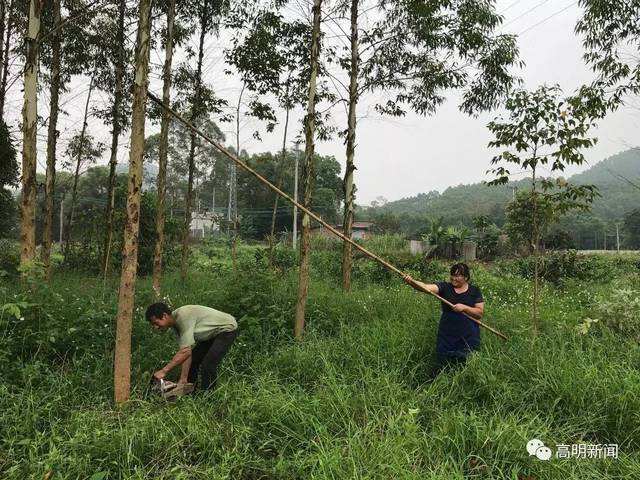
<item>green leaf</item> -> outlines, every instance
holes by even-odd
[[[93,474],[88,480],[103,480],[107,477],[108,473],[109,472],[103,471],[102,472],[98,472]]]

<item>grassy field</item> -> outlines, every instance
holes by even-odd
[[[482,289],[487,304],[485,320],[510,336],[506,343],[484,331],[482,349],[460,370],[444,373],[431,383],[425,382],[432,358],[440,305],[361,261],[356,267],[354,292],[346,296],[339,291],[335,251],[315,255],[305,341],[297,344],[291,338],[297,279],[290,253],[276,251],[276,270],[267,267],[263,250],[253,247],[241,251],[238,270],[233,273],[222,249],[201,249],[186,283],[173,274],[165,279],[166,294],[174,306],[197,302],[227,311],[238,317],[241,333],[226,360],[216,392],[167,404],[147,393],[148,375],[169,358],[176,349],[170,334],[153,334],[142,315],[152,297],[149,279],[141,280],[137,292],[133,339],[133,399],[120,411],[112,405],[112,352],[117,280],[104,284],[100,279],[61,272],[50,286],[34,285],[31,293],[9,278],[0,281],[0,358],[3,381],[0,385],[0,477],[4,479],[310,479],[580,479],[630,479],[640,475],[640,350],[638,343],[640,272],[632,255],[619,260],[593,257],[548,279],[543,288],[541,334],[533,340],[529,315],[530,281],[526,262],[509,261],[473,266],[474,282]],[[619,459],[539,459],[529,456],[524,446],[535,437],[554,449],[557,444],[619,444]],[[445,264],[414,265],[414,274],[427,281],[446,278]]]

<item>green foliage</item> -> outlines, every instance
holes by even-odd
[[[96,273],[101,271],[104,252],[104,241],[106,229],[104,203],[98,200],[106,190],[107,170],[103,167],[96,167],[87,172],[79,189],[81,197],[78,207],[78,213],[74,222],[74,240],[65,255],[64,266],[68,270]],[[152,272],[155,242],[156,194],[152,191],[144,191],[141,198],[138,246],[138,274],[145,275]],[[122,260],[121,254],[122,250],[123,230],[125,222],[126,184],[124,176],[119,176],[115,192],[115,206],[113,239],[110,271],[119,271]],[[167,216],[165,220],[165,243],[163,262],[166,268],[171,268],[178,263],[178,244],[180,236],[180,223],[178,219]]]
[[[107,146],[96,140],[93,136],[85,132],[83,137],[83,132],[77,132],[70,139],[65,152],[66,161],[63,164],[66,169],[80,169],[96,163],[101,157]]]
[[[528,191],[518,193],[516,199],[508,204],[507,209],[507,220],[505,226],[505,230],[509,237],[510,241],[514,247],[526,246],[528,251],[533,250],[534,223],[537,227],[540,237],[544,237],[554,221],[559,217],[552,202],[546,197],[537,197],[536,202],[536,214],[534,218],[533,195]]]
[[[19,245],[16,241],[7,239],[0,239],[0,270],[10,275],[17,275],[20,262],[20,252]]]
[[[0,191],[4,190],[4,186],[16,186],[18,182],[19,174],[17,156],[13,138],[12,138],[7,125],[3,119],[0,119],[0,157],[2,160],[0,163]]]
[[[17,236],[17,217],[18,206],[12,194],[8,189],[0,187],[0,238],[12,238]]]
[[[640,38],[640,17],[637,0],[581,0],[580,4],[584,9],[584,13],[577,23],[576,32],[583,35],[583,44],[586,50],[584,58],[598,76],[597,83],[606,87],[611,94],[610,102],[615,108],[627,95],[636,94],[640,91],[640,64],[636,56],[627,54],[628,45],[637,45]]]
[[[440,218],[430,221],[430,226],[428,232],[424,237],[430,244],[436,247],[431,253],[434,257],[447,258],[451,259],[459,257],[462,251],[462,246],[463,242],[469,235],[469,230],[465,227],[445,226],[442,216]]]
[[[499,243],[501,231],[495,224],[489,224],[486,226],[482,226],[481,229],[476,229],[473,239],[477,245],[477,258],[485,260],[491,260],[497,257],[501,253],[499,250]]]
[[[543,239],[544,246],[549,249],[561,250],[572,249],[576,249],[576,243],[571,235],[567,230],[560,228],[553,228]]]
[[[399,231],[410,238],[417,238],[426,233],[430,218],[442,216],[446,224],[473,226],[473,219],[482,214],[499,227],[504,226],[506,206],[512,201],[513,188],[521,192],[531,188],[531,180],[511,181],[504,185],[490,187],[482,183],[449,187],[441,193],[434,191],[403,199],[386,203],[381,207],[361,209],[357,214],[358,218],[371,220],[377,222],[384,217],[384,223],[399,224]],[[610,157],[595,164],[583,173],[573,175],[567,179],[572,184],[580,185],[591,184],[596,186],[601,195],[594,199],[590,212],[569,212],[558,219],[557,226],[569,232],[577,249],[591,249],[595,248],[593,231],[602,232],[608,222],[615,220],[620,220],[640,202],[640,149],[633,148]]]
[[[362,241],[362,245],[367,249],[374,253],[381,255],[385,255],[395,253],[408,253],[409,249],[408,242],[402,235],[396,234],[385,234],[381,235],[374,235]]]
[[[593,315],[596,319],[601,320],[602,324],[610,328],[618,333],[634,340],[640,343],[640,318],[638,314],[640,311],[640,291],[632,289],[627,285],[622,285],[618,284],[615,289],[615,293],[611,292],[607,295],[597,299],[594,306]]]
[[[379,112],[396,116],[404,115],[407,107],[420,114],[433,113],[444,100],[444,92],[448,89],[460,89],[462,93],[461,110],[471,113],[495,107],[503,97],[518,81],[509,70],[520,65],[518,48],[514,36],[498,34],[502,18],[491,3],[476,0],[457,4],[442,0],[428,3],[416,1],[385,2],[381,4],[380,19],[361,40],[365,51],[373,50],[370,58],[365,58],[361,65],[362,89],[366,91],[379,89],[385,91],[384,102],[375,106]],[[461,63],[441,61],[443,58],[460,58]],[[479,58],[474,69],[468,67]]]
[[[5,479],[41,478],[50,470],[75,478],[152,478],[161,480],[195,478],[381,478],[431,479],[473,477],[511,480],[519,475],[551,480],[560,474],[568,480],[617,476],[632,479],[637,470],[640,394],[636,365],[640,359],[636,341],[623,334],[612,335],[609,328],[590,327],[588,336],[577,333],[575,327],[593,312],[595,287],[607,298],[622,285],[588,281],[568,283],[562,296],[548,288],[542,312],[543,335],[531,343],[522,320],[527,308],[528,283],[473,264],[473,276],[487,300],[487,321],[509,335],[507,343],[483,333],[483,348],[463,368],[442,374],[432,383],[423,383],[431,364],[439,304],[399,283],[367,286],[356,282],[350,295],[335,290],[335,280],[313,277],[307,316],[308,333],[303,343],[292,341],[292,320],[296,294],[296,272],[272,274],[258,267],[232,272],[191,272],[185,283],[171,274],[165,278],[165,291],[174,305],[201,303],[228,311],[238,318],[241,333],[223,363],[217,390],[201,397],[185,398],[171,406],[146,394],[149,374],[176,351],[172,336],[152,332],[142,314],[153,295],[149,280],[142,280],[137,291],[132,340],[132,400],[126,409],[112,407],[113,320],[117,301],[117,282],[111,282],[103,289],[102,280],[77,274],[56,276],[50,288],[38,290],[29,301],[21,296],[18,285],[2,285],[0,305],[14,304],[20,311],[19,321],[10,306],[0,322],[0,366],[5,374],[0,389],[0,441],[3,446],[0,468]],[[550,443],[619,443],[621,457],[613,461],[543,462],[527,457],[525,443],[535,437]]]
[[[375,212],[369,215],[370,220],[374,223],[374,231],[378,234],[387,235],[400,233],[401,226],[398,217],[391,212],[385,211],[378,212],[374,211]]]
[[[241,219],[241,224],[250,225],[251,229],[246,232],[246,238],[263,239],[271,230],[271,224],[275,194],[251,175],[239,169],[238,174],[238,202]],[[340,177],[340,165],[334,157],[316,155],[314,159],[315,163],[315,176],[312,209],[329,222],[335,222],[338,217],[338,207],[342,197],[342,189]],[[269,179],[280,179],[282,190],[286,192],[294,192],[294,170],[293,166],[299,152],[287,152],[283,163],[280,156],[267,152],[253,155],[246,159],[247,163],[260,174]],[[275,232],[290,231],[292,227],[293,213],[293,206],[287,202],[281,199],[276,212]],[[299,178],[304,178],[302,173]]]
[[[609,281],[616,275],[620,275],[637,270],[637,259],[614,256],[610,258],[591,255],[580,255],[574,250],[547,253],[540,257],[540,277],[557,285],[561,285],[568,279],[576,279],[584,281]],[[531,257],[525,257],[508,262],[509,267],[507,270],[527,278],[533,278],[535,258]]]
[[[595,126],[594,119],[599,118],[601,111],[589,104],[587,94],[582,91],[571,97],[561,98],[561,89],[557,86],[552,87],[542,86],[532,92],[521,90],[514,92],[507,101],[506,108],[509,114],[507,119],[497,119],[489,123],[488,127],[496,138],[488,144],[492,148],[503,149],[490,161],[494,168],[488,171],[496,177],[489,185],[503,185],[509,181],[511,174],[508,168],[513,165],[532,173],[533,181],[532,190],[536,196],[542,196],[556,211],[565,212],[574,209],[587,209],[598,193],[593,185],[571,185],[561,178],[554,182],[544,179],[540,180],[541,193],[536,188],[536,170],[541,166],[550,165],[552,171],[564,171],[567,166],[584,164],[585,160],[582,150],[594,145],[598,139],[589,136],[591,128]]]
[[[13,140],[11,136],[7,124],[0,118],[0,221],[0,238],[12,237],[14,233],[15,229],[17,215],[16,214],[17,209],[15,201],[11,192],[5,187],[18,185],[19,176],[17,155]]]
[[[636,249],[640,248],[640,208],[633,210],[626,215],[624,219],[624,229],[628,236],[626,241],[626,245],[631,248],[635,248]]]

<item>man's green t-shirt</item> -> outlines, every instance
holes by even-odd
[[[205,341],[221,333],[233,331],[237,329],[237,324],[235,318],[231,315],[214,309],[209,307],[197,305],[185,305],[172,312],[172,316],[176,322],[175,329],[176,336],[180,347],[193,346],[196,342]]]

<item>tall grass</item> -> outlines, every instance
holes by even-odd
[[[143,281],[137,293],[133,340],[133,399],[125,409],[115,410],[111,402],[112,322],[115,306],[115,281],[103,291],[100,280],[69,275],[32,294],[22,322],[3,318],[0,329],[13,329],[2,339],[0,360],[5,379],[0,386],[0,477],[8,479],[41,478],[50,470],[59,479],[305,479],[309,478],[452,479],[596,479],[635,478],[640,470],[640,349],[636,342],[603,327],[581,336],[574,327],[590,313],[590,285],[577,279],[560,287],[545,285],[541,335],[533,341],[529,331],[529,281],[516,275],[503,276],[476,264],[473,279],[482,289],[487,302],[486,320],[510,335],[506,343],[484,332],[482,348],[463,368],[441,374],[434,382],[427,382],[440,306],[397,282],[357,283],[353,294],[343,295],[333,282],[320,275],[313,280],[308,311],[308,332],[303,344],[291,341],[291,321],[295,295],[295,273],[248,270],[237,272],[194,272],[185,284],[169,275],[165,288],[173,304],[202,303],[229,311],[239,319],[241,333],[224,362],[218,389],[209,394],[168,404],[147,394],[148,375],[176,349],[171,338],[151,332],[141,313],[152,296],[149,281]],[[532,438],[541,438],[547,445],[581,443],[619,443],[621,456],[618,460],[556,459],[546,462],[528,456],[524,445]],[[0,304],[22,297],[17,286],[4,284]],[[46,335],[53,327],[61,338],[50,342]],[[612,289],[609,283],[594,285],[601,294]]]

